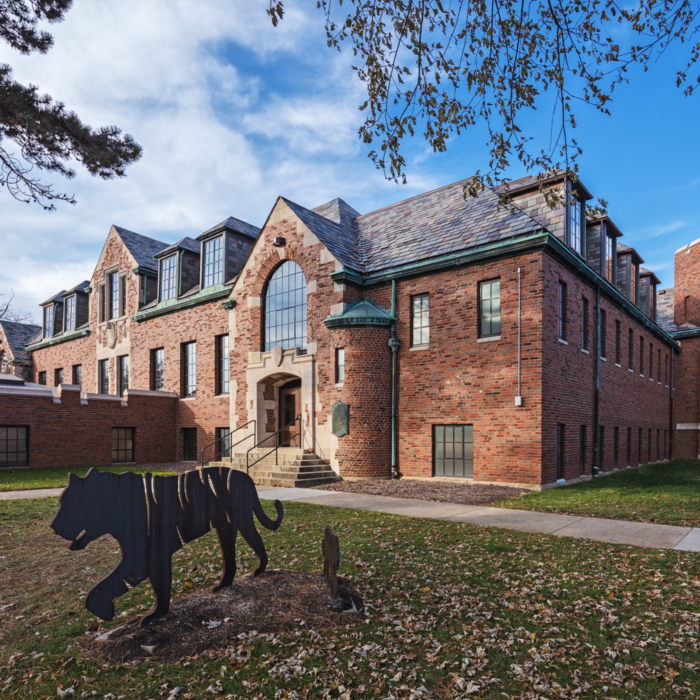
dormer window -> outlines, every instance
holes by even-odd
[[[219,236],[204,243],[203,280],[203,289],[223,282],[222,274],[223,270],[223,237]]]
[[[53,333],[54,313],[53,304],[44,307],[44,338],[48,338],[52,337]]]
[[[160,290],[160,301],[164,301],[176,297],[177,291],[177,254],[162,260],[161,265]]]
[[[75,330],[76,310],[76,297],[72,296],[65,300],[65,314],[64,331],[70,331]]]
[[[605,278],[610,282],[614,284],[615,270],[614,250],[615,240],[613,236],[606,234],[604,238],[604,264],[603,269]]]
[[[582,209],[580,200],[575,194],[569,194],[569,243],[571,248],[576,252],[581,254],[582,233]]]

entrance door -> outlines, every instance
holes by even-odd
[[[295,418],[301,414],[301,380],[294,380],[279,388],[279,403],[280,429],[290,424]],[[300,423],[298,421],[280,433],[280,446],[295,446],[300,447]]]
[[[197,428],[182,428],[183,444],[183,455],[182,457],[183,461],[197,461]]]

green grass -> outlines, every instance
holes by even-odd
[[[500,507],[592,516],[694,527],[700,526],[700,460],[675,460],[670,462],[645,466],[621,471],[585,482],[526,495],[517,499],[505,500],[496,505]]]
[[[165,698],[172,687],[183,687],[177,700],[258,698],[430,699],[505,698],[656,698],[694,697],[700,694],[700,559],[695,553],[650,550],[436,521],[286,502],[284,524],[275,534],[260,528],[270,557],[270,567],[321,572],[320,547],[324,525],[330,524],[341,539],[341,574],[349,577],[366,601],[370,619],[360,626],[239,640],[230,649],[167,665],[151,660],[111,668],[81,655],[74,642],[86,633],[114,626],[148,609],[153,601],[148,585],[142,584],[117,601],[117,618],[105,626],[81,607],[86,590],[113,567],[119,557],[114,539],[104,538],[74,553],[46,527],[57,507],[57,499],[0,502],[0,686],[8,697],[24,700],[57,697],[57,688],[74,688],[72,697]],[[174,597],[218,581],[220,555],[214,533],[178,551],[174,559]],[[238,550],[241,573],[254,567],[253,554],[242,541]]]
[[[0,491],[24,490],[63,487],[67,485],[68,474],[73,473],[81,477],[85,476],[91,467],[73,467],[71,468],[39,468],[17,469],[0,469]],[[122,473],[126,471],[142,474],[148,470],[128,465],[123,466],[111,466],[95,467],[101,472]],[[163,474],[173,473],[164,471],[158,473]]]

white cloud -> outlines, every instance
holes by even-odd
[[[658,224],[648,228],[643,232],[646,239],[654,238],[660,236],[671,233],[684,228],[688,226],[688,222],[681,220],[674,220],[664,223]]]

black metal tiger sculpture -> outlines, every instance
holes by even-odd
[[[253,480],[245,473],[223,467],[210,467],[174,476],[101,473],[92,468],[83,479],[70,473],[68,484],[61,495],[59,509],[51,525],[56,534],[71,541],[70,550],[79,550],[105,534],[111,534],[120,544],[122,557],[118,567],[91,589],[85,600],[86,609],[104,620],[111,620],[116,612],[112,601],[128,591],[126,583],[133,587],[149,578],[156,597],[155,609],[141,620],[141,627],[168,613],[170,605],[172,573],[172,555],[185,544],[203,536],[213,528],[217,530],[223,561],[223,575],[214,592],[232,584],[236,571],[236,538],[239,531],[258,556],[260,564],[254,572],[256,576],[265,571],[268,559],[262,539],[254,524],[253,513],[266,529],[278,530],[283,518],[283,505],[276,499],[277,520],[271,520],[263,511]]]

